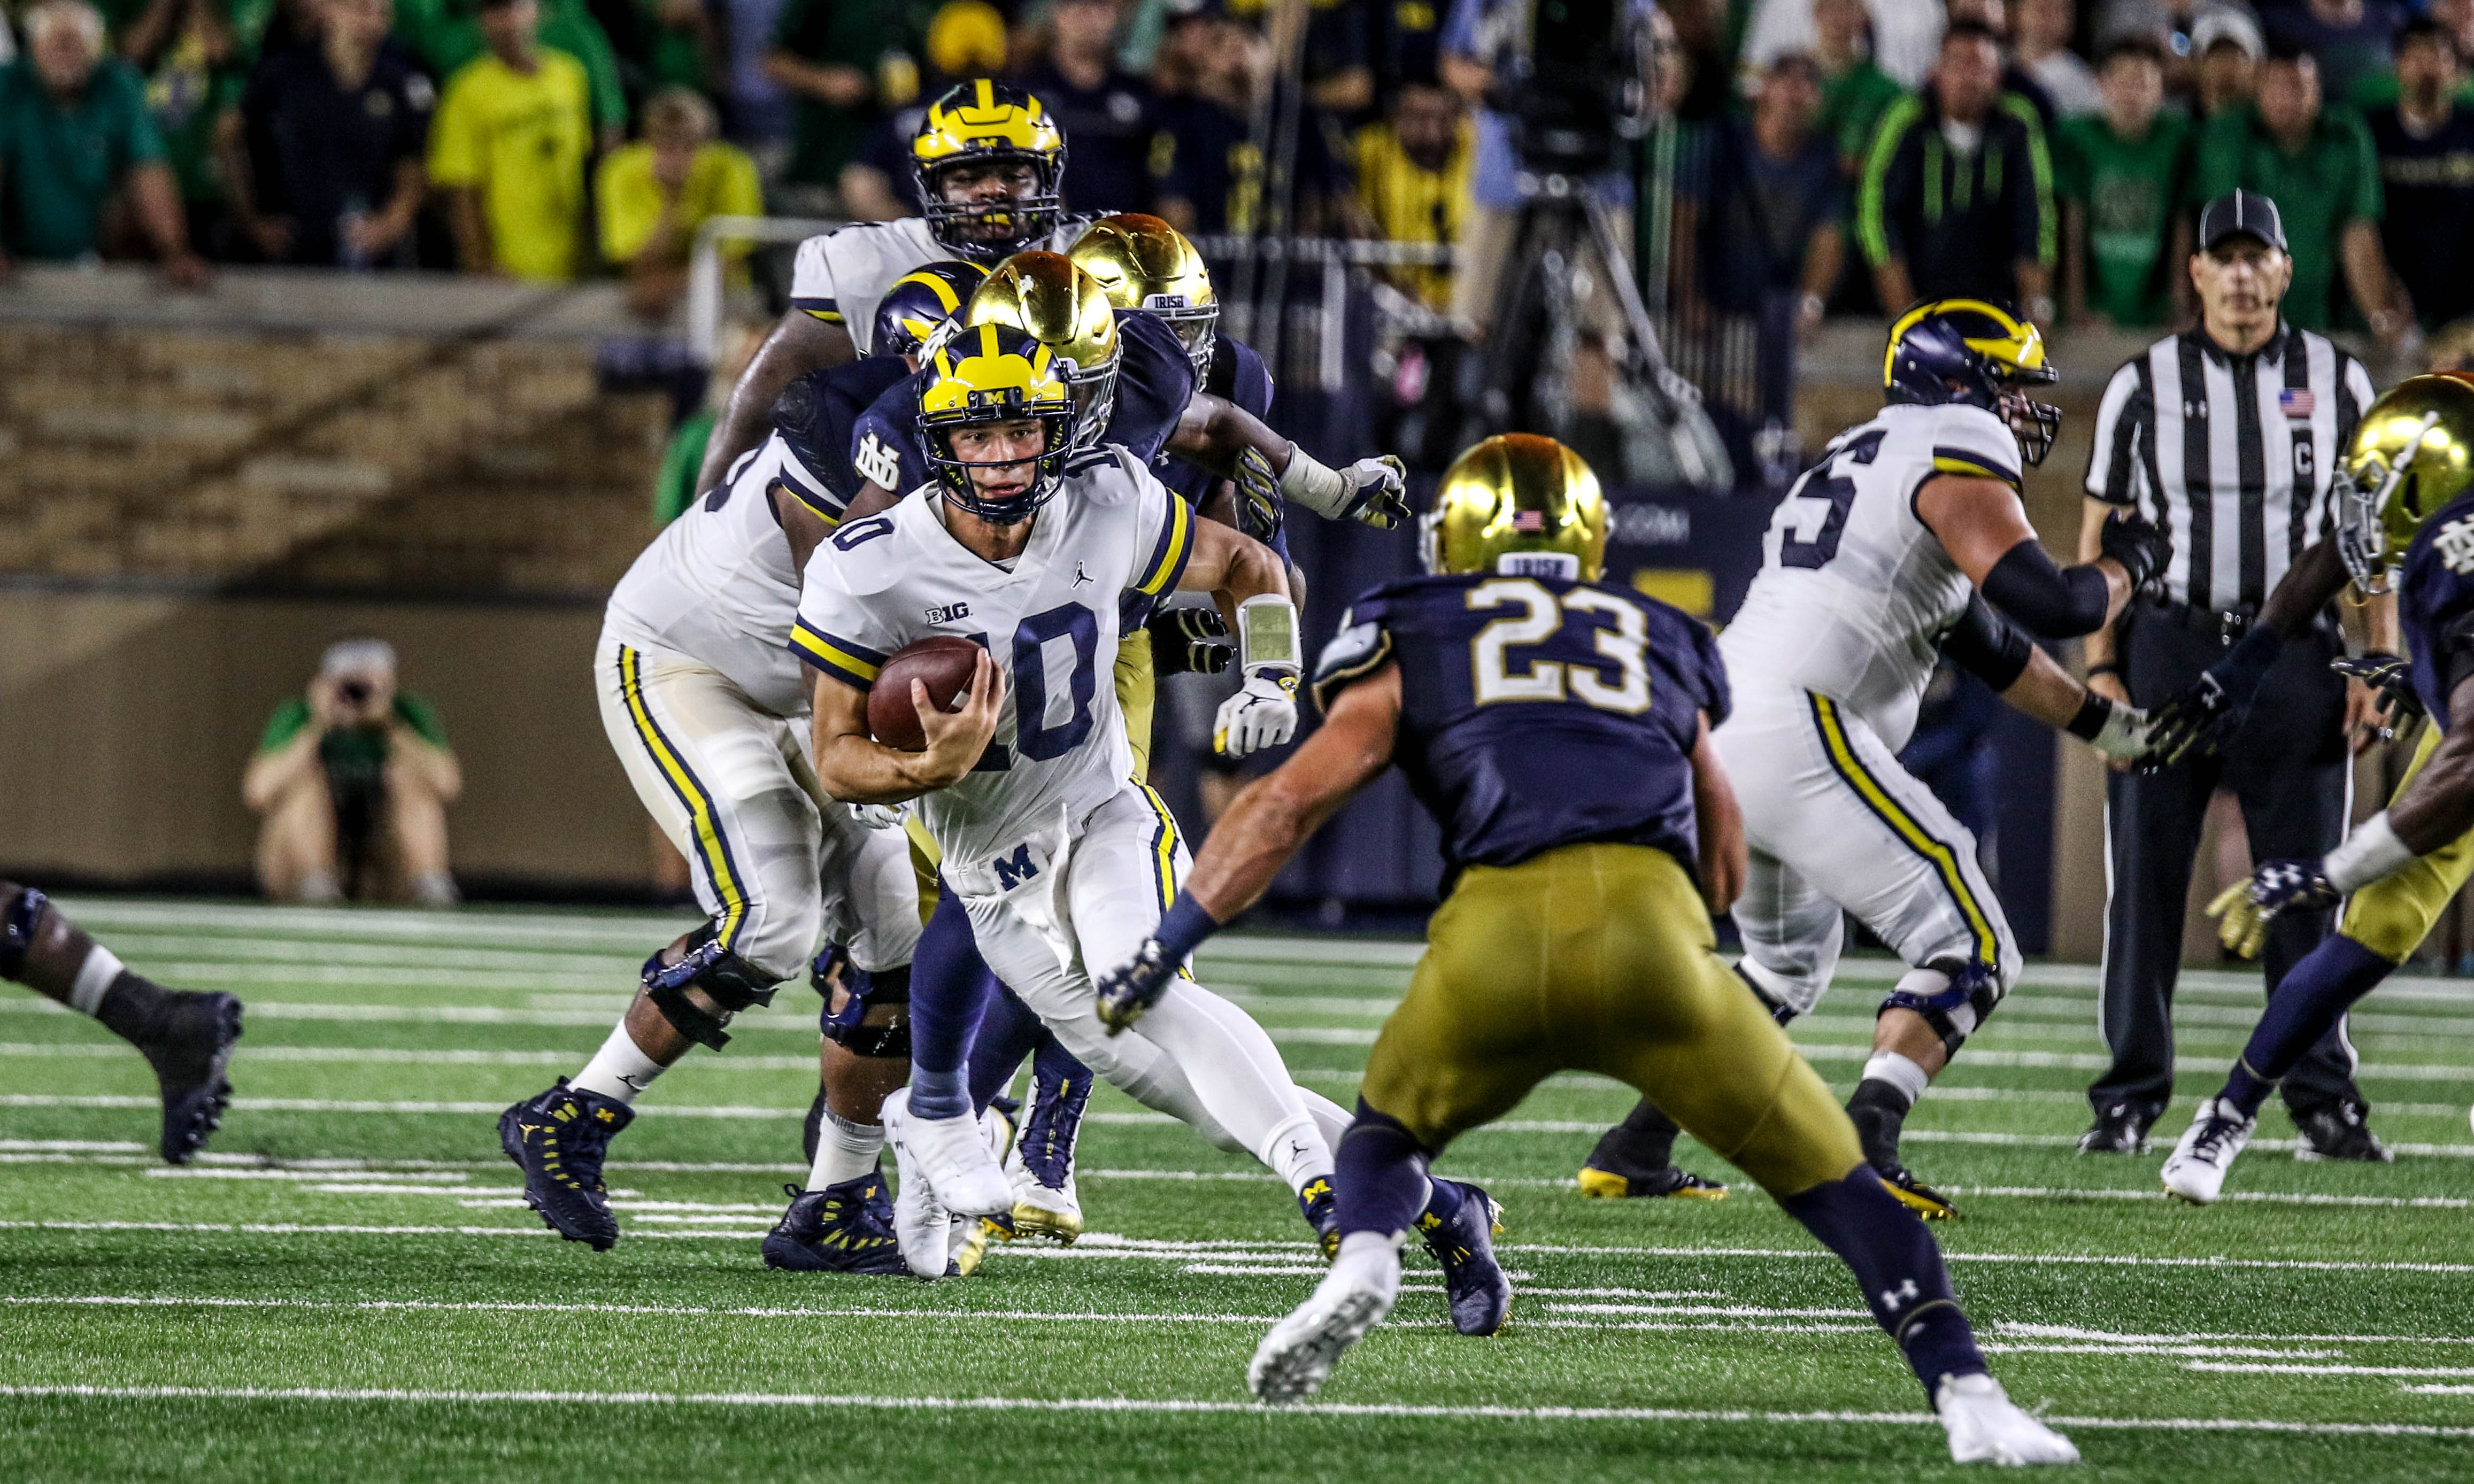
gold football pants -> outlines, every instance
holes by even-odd
[[[1133,778],[1146,781],[1156,695],[1152,639],[1146,628],[1121,636],[1114,665],[1114,685],[1133,760]],[[937,874],[942,853],[913,813],[905,819],[918,888],[922,925],[933,915],[938,897]]]
[[[1743,982],[1716,956],[1710,915],[1686,870],[1662,850],[1618,843],[1565,846],[1512,867],[1470,866],[1432,921],[1428,948],[1373,1049],[1361,1092],[1369,1107],[1402,1123],[1428,1150],[1439,1153],[1459,1133],[1502,1116],[1542,1080],[1561,1069],[1596,1071],[1626,1083],[1773,1195],[1785,1196],[1844,1178],[1864,1162],[1853,1128],[1842,1108]]]
[[[2474,873],[2474,833],[2470,833],[2354,892],[2345,905],[2339,931],[2373,953],[2401,964],[2428,935],[2450,901]],[[2389,801],[2391,806],[2412,785],[2438,745],[2442,733],[2437,724],[2426,724],[2410,767]]]

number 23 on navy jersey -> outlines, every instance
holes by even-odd
[[[1403,693],[1396,760],[1415,792],[1443,827],[1450,863],[1509,865],[1561,845],[1589,841],[1635,842],[1669,850],[1690,869],[1697,856],[1690,758],[1704,714],[1714,726],[1730,707],[1725,672],[1709,630],[1677,609],[1612,585],[1540,577],[1470,574],[1409,578],[1375,590],[1353,605],[1317,666],[1316,694],[1327,706],[1344,687],[1396,660]]]

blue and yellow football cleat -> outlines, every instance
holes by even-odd
[[[1074,1157],[1080,1123],[1094,1085],[1090,1077],[1048,1079],[1034,1075],[1031,1098],[1022,1124],[1006,1161],[1006,1170],[1014,1190],[1014,1204],[1007,1219],[990,1224],[990,1232],[1006,1240],[1044,1238],[1070,1246],[1085,1229],[1074,1173]]]
[[[762,1251],[766,1267],[792,1272],[831,1272],[877,1276],[908,1276],[909,1270],[891,1228],[891,1202],[877,1172],[812,1192],[788,1183],[783,1189],[793,1199],[783,1217],[764,1238]]]
[[[1502,1233],[1501,1207],[1485,1190],[1473,1184],[1430,1177],[1435,1187],[1450,1187],[1460,1198],[1449,1216],[1439,1215],[1431,1208],[1418,1219],[1418,1234],[1443,1269],[1448,1307],[1455,1329],[1463,1335],[1485,1336],[1497,1332],[1505,1322],[1512,1297],[1511,1283],[1494,1257],[1491,1238]]]
[[[1314,1228],[1322,1253],[1327,1261],[1337,1256],[1340,1240],[1336,1196],[1328,1178],[1318,1178],[1309,1181],[1297,1197],[1301,1213],[1310,1226]]]
[[[524,1200],[564,1239],[588,1243],[595,1251],[608,1251],[619,1237],[619,1229],[609,1205],[601,1170],[609,1139],[632,1122],[633,1109],[612,1099],[571,1089],[563,1076],[550,1089],[504,1110],[497,1124],[503,1150],[524,1175]]]

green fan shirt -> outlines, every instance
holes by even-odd
[[[2241,187],[2267,194],[2278,207],[2293,261],[2292,282],[2282,306],[2285,318],[2299,328],[2324,332],[2332,327],[2337,298],[2341,230],[2357,219],[2376,223],[2385,214],[2381,182],[2372,139],[2361,117],[2346,108],[2325,107],[2300,149],[2288,153],[2268,132],[2253,104],[2225,109],[2208,122],[2198,147],[2196,200],[2204,201]]]
[[[2167,263],[2176,214],[2189,206],[2197,132],[2185,115],[2162,112],[2139,140],[2122,138],[2101,114],[2070,118],[2059,125],[2055,136],[2056,195],[2080,205],[2085,213],[2087,241],[2087,301],[2090,308],[2124,328],[2160,326],[2171,315],[2172,277],[2179,265]]]

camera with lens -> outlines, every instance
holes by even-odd
[[[1628,0],[1526,0],[1514,48],[1512,78],[1498,85],[1499,107],[1512,122],[1512,139],[1523,170],[1540,175],[1585,176],[1626,168],[1624,144],[1640,136],[1648,123],[1653,45],[1648,24]]]
[[[365,708],[375,693],[375,686],[366,678],[355,677],[343,680],[337,688],[341,699],[355,710]]]

